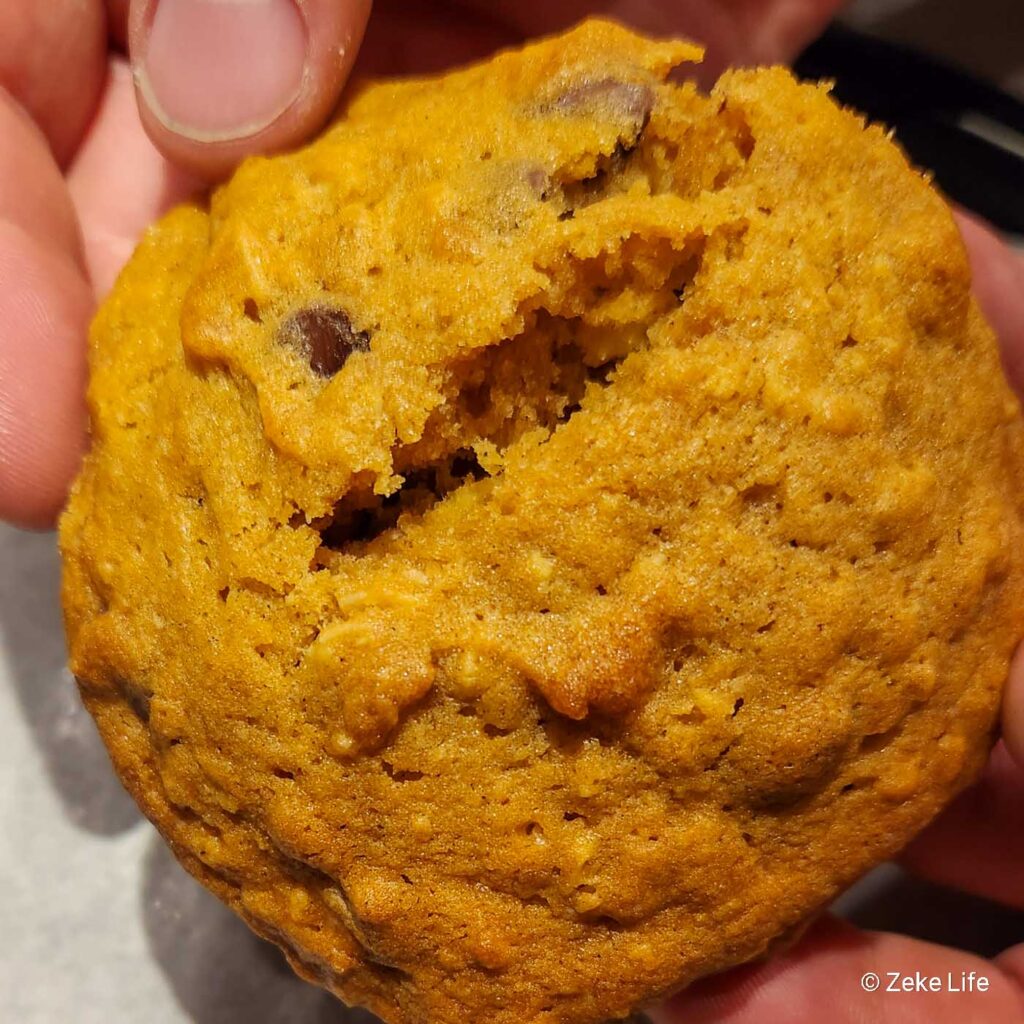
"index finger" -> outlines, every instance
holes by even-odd
[[[984,314],[997,334],[1007,375],[1018,395],[1024,395],[1024,255],[1013,250],[977,217],[961,209],[955,216],[970,258],[973,277],[973,289]]]

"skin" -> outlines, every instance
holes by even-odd
[[[383,73],[438,70],[600,11],[649,31],[687,34],[708,43],[707,78],[728,62],[786,61],[820,29],[840,0],[544,0],[468,0],[419,4],[379,0],[369,22],[371,0],[304,0],[296,9],[281,0],[204,4],[202,0],[14,0],[0,5],[0,413],[0,517],[22,526],[52,526],[85,446],[85,338],[89,319],[147,224],[207,182],[223,178],[244,155],[292,146],[316,132],[333,109],[351,72]],[[992,1023],[1024,1019],[1024,943],[987,962],[965,953],[890,934],[867,933],[823,917],[787,955],[699,983],[654,1012],[659,1024],[749,1024],[883,1021],[890,1024]],[[904,863],[925,877],[1024,908],[1024,658],[1017,654],[1004,702],[1001,738],[984,777],[907,849]],[[976,294],[1000,338],[1007,373],[1018,392],[1024,393],[1024,259],[1010,251],[981,223],[961,214],[960,225],[972,262]],[[935,975],[977,970],[991,981],[983,995],[864,993],[858,979],[869,970],[881,975],[899,970]],[[184,57],[213,36],[226,54],[203,72]],[[211,29],[207,5],[223,20]]]

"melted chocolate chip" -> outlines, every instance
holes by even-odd
[[[370,338],[368,333],[355,330],[348,314],[342,309],[323,306],[314,306],[297,311],[281,324],[278,334],[278,342],[292,348],[305,358],[314,372],[321,377],[331,377],[342,369],[352,352],[366,352],[370,346]]]
[[[528,168],[525,175],[526,180],[531,189],[543,197],[549,181],[548,176],[542,167],[537,166]]]
[[[639,127],[645,124],[653,108],[655,97],[652,88],[644,83],[625,82],[612,78],[585,81],[564,92],[554,103],[555,108],[568,112],[587,111],[597,108],[621,115]]]

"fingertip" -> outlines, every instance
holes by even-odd
[[[82,139],[101,94],[106,57],[106,17],[101,0],[50,0],[20,3],[8,1],[0,4],[0,89],[6,89],[31,116],[47,138],[57,162],[63,166],[70,160]]]
[[[4,144],[0,149],[0,220],[17,225],[35,238],[66,253],[71,260],[81,264],[83,253],[83,244],[77,218],[62,172],[43,132],[18,103],[0,92],[0,137]]]
[[[21,526],[40,528],[52,525],[64,502],[68,487],[80,461],[85,435],[85,335],[92,306],[91,291],[82,274],[68,258],[9,222],[0,221],[0,517]]]
[[[252,0],[244,4],[226,4],[212,0],[137,0],[131,6],[128,37],[142,122],[153,141],[171,161],[211,180],[226,175],[244,156],[281,150],[305,140],[321,126],[335,106],[355,58],[369,14],[370,0],[304,0]]]

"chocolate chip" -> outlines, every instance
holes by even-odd
[[[531,189],[537,193],[543,196],[549,181],[548,176],[542,167],[537,166],[528,168],[525,174],[526,180]]]
[[[625,82],[612,78],[584,81],[563,93],[553,103],[554,108],[568,112],[583,112],[601,109],[627,118],[639,128],[646,123],[654,104],[655,96],[651,87],[643,83]]]
[[[323,377],[331,377],[343,368],[351,352],[367,352],[371,344],[368,333],[355,330],[348,314],[342,309],[323,306],[314,306],[297,311],[281,324],[278,334],[278,342],[292,348],[305,358],[314,372]]]

